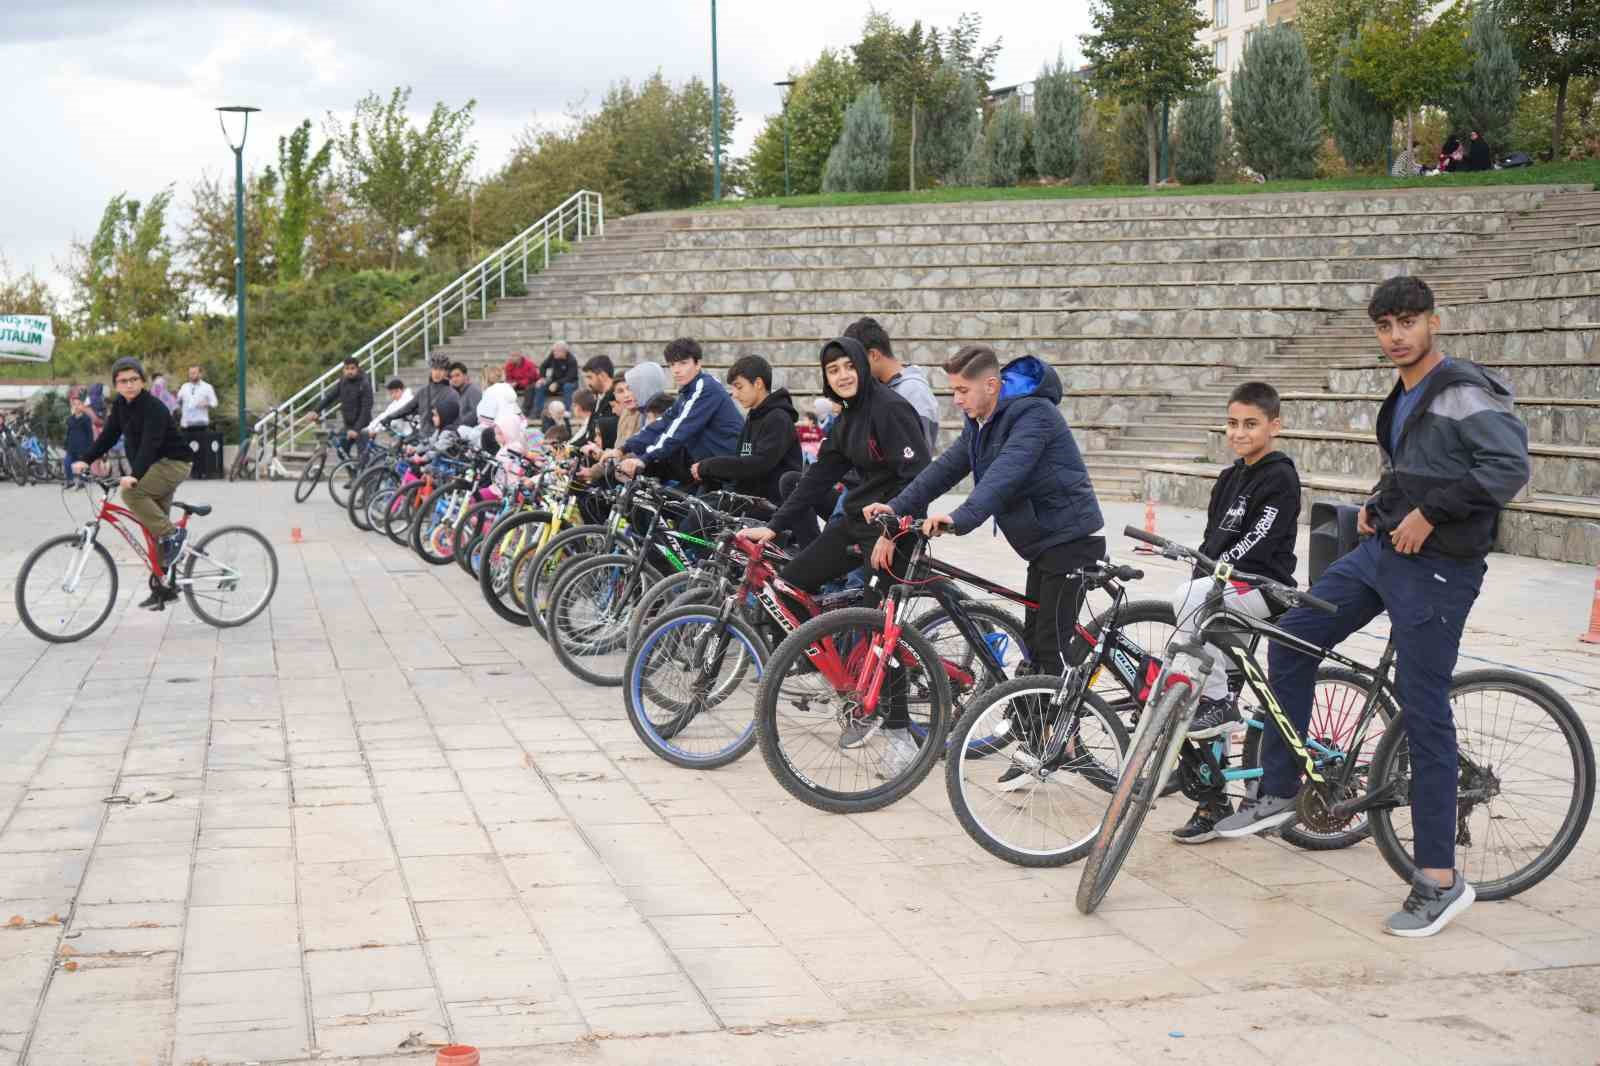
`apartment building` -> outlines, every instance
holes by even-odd
[[[1210,49],[1219,72],[1225,82],[1237,66],[1250,36],[1262,27],[1294,20],[1299,0],[1195,0],[1197,10],[1212,23],[1198,35],[1201,43]]]

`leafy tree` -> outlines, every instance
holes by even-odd
[[[1326,97],[1337,61],[1368,19],[1375,15],[1386,0],[1299,0],[1295,21],[1301,31],[1319,90]]]
[[[839,140],[830,154],[824,174],[823,190],[827,192],[865,192],[883,190],[888,176],[892,132],[890,119],[878,85],[868,85],[846,111],[843,129]]]
[[[1574,78],[1571,82],[1565,106],[1561,148],[1555,159],[1578,158],[1588,148],[1590,155],[1600,154],[1600,87],[1600,78]],[[1513,150],[1523,150],[1536,157],[1551,152],[1558,94],[1548,86],[1525,93],[1521,100],[1508,147]]]
[[[1044,65],[1035,81],[1033,134],[1035,167],[1040,175],[1063,179],[1071,178],[1077,169],[1080,156],[1080,132],[1088,102],[1085,92],[1059,52],[1055,63]]]
[[[73,287],[73,308],[78,330],[85,334],[101,334],[128,330],[147,319],[187,316],[190,300],[174,264],[174,249],[166,233],[166,213],[171,204],[172,190],[168,187],[143,204],[120,193],[109,200],[95,234],[87,244],[75,242],[68,275]]]
[[[1519,68],[1515,56],[1492,3],[1479,3],[1472,8],[1470,34],[1467,46],[1468,62],[1454,91],[1448,93],[1443,101],[1453,129],[1476,130],[1495,151],[1503,150],[1507,143],[1521,93]]]
[[[180,232],[177,249],[182,258],[184,282],[228,301],[234,297],[236,274],[235,189],[232,179],[202,173],[190,189],[189,215]],[[245,275],[247,287],[270,284],[278,275],[276,242],[279,231],[280,205],[275,173],[269,168],[265,173],[246,175],[245,214]]]
[[[1147,183],[1153,187],[1157,176],[1158,113],[1163,102],[1180,99],[1215,76],[1211,55],[1197,43],[1196,34],[1211,24],[1198,13],[1192,0],[1093,0],[1090,13],[1095,32],[1082,38],[1083,51],[1093,68],[1095,81],[1123,103],[1138,106],[1143,112],[1147,151]]]
[[[1442,102],[1455,88],[1467,61],[1466,44],[1467,32],[1466,11],[1459,0],[1430,18],[1433,0],[1383,0],[1374,14],[1364,23],[1349,50],[1349,76],[1363,86],[1382,110],[1393,116],[1404,115],[1425,104]]]
[[[790,169],[792,190],[798,194],[820,192],[826,161],[843,128],[844,113],[862,87],[856,66],[838,52],[824,50],[807,69],[791,77],[797,82],[790,90],[788,112],[790,128]],[[750,192],[764,196],[782,195],[784,189],[783,114],[767,115],[766,124],[756,138],[750,157]]]
[[[1569,89],[1574,77],[1600,76],[1600,5],[1593,0],[1496,0],[1496,7],[1527,84],[1532,87],[1549,87],[1555,90],[1554,118],[1550,143],[1553,158],[1561,159]]]
[[[967,185],[977,180],[977,145],[982,138],[983,118],[978,86],[975,76],[969,72],[962,72],[952,60],[942,68],[940,85],[945,91],[928,105],[925,131],[919,138],[919,157],[923,170],[930,178],[948,185]]]
[[[1316,170],[1316,154],[1322,143],[1322,123],[1310,64],[1301,35],[1293,25],[1282,23],[1257,31],[1250,39],[1232,79],[1232,122],[1240,155],[1245,163],[1268,180],[1313,177]]]
[[[59,300],[49,284],[30,271],[14,275],[4,257],[0,254],[0,314],[21,314],[46,315],[53,319],[52,329],[59,341],[70,336],[72,325],[70,317],[63,315]]]
[[[1147,176],[1148,152],[1148,131],[1145,114],[1141,107],[1132,104],[1119,107],[1116,113],[1111,142],[1113,148],[1110,161],[1111,166],[1106,176],[1109,181],[1120,184],[1140,184]]]
[[[1338,55],[1328,85],[1328,108],[1331,131],[1342,157],[1354,167],[1371,167],[1382,163],[1390,146],[1393,127],[1393,118],[1364,87],[1350,75],[1348,53]],[[1345,37],[1346,48],[1351,38]]]
[[[991,119],[986,132],[985,156],[988,164],[987,184],[997,187],[1010,187],[1016,184],[1021,174],[1028,122],[1017,99],[1013,98],[997,108]]]
[[[994,76],[994,66],[1002,49],[1002,39],[998,38],[986,45],[981,42],[982,15],[978,13],[966,12],[961,15],[954,26],[944,32],[943,56],[964,74],[970,74],[976,82],[980,95],[986,95]]]
[[[308,118],[286,138],[280,136],[278,144],[279,167],[277,173],[282,183],[281,209],[278,213],[276,240],[274,244],[278,281],[297,281],[303,274],[305,245],[311,218],[318,204],[321,180],[328,171],[332,160],[333,142],[327,141],[313,153],[310,148],[312,124]]]
[[[354,118],[336,143],[345,169],[341,177],[353,201],[370,212],[379,223],[389,266],[392,270],[407,247],[407,234],[414,234],[443,202],[458,193],[477,149],[467,141],[473,123],[474,100],[453,111],[442,102],[436,103],[426,123],[420,130],[412,125],[406,112],[412,91],[408,87],[394,89],[387,101],[372,92],[357,103]]]
[[[709,198],[713,177],[712,98],[708,85],[695,77],[675,88],[658,71],[637,86],[626,80],[611,87],[595,120],[608,136],[612,151],[608,168],[635,209],[645,211],[691,206]],[[725,85],[721,91],[720,117],[723,143],[729,143],[738,118],[733,95]]]
[[[1079,159],[1071,180],[1075,186],[1104,184],[1107,179],[1107,146],[1112,140],[1112,131],[1117,113],[1114,100],[1097,100],[1090,96],[1084,109],[1079,130]]]
[[[1220,85],[1214,82],[1185,98],[1178,115],[1178,142],[1174,168],[1177,179],[1184,185],[1212,183],[1216,181],[1219,161],[1224,136],[1223,117]]]

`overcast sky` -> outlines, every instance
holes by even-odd
[[[178,204],[187,204],[189,184],[202,172],[225,173],[233,164],[211,108],[238,102],[263,108],[251,126],[245,166],[260,168],[275,159],[276,139],[308,116],[320,127],[327,111],[345,115],[364,92],[410,84],[414,110],[424,114],[437,99],[455,106],[475,97],[479,173],[496,170],[529,123],[559,121],[571,103],[598,101],[611,81],[645,76],[658,67],[673,81],[710,73],[709,0],[593,0],[577,3],[483,0],[455,3],[361,0],[0,0],[0,64],[7,87],[4,127],[9,162],[0,173],[0,251],[14,269],[53,273],[72,239],[91,235],[107,199],[120,191],[141,199],[175,182]],[[808,0],[797,5],[760,0],[724,0],[719,6],[720,73],[743,114],[731,154],[746,152],[766,114],[779,110],[779,90],[770,85],[827,47],[845,47],[855,40],[867,5],[853,0]],[[1063,45],[1071,59],[1089,22],[1082,2],[1043,4],[1021,0],[951,3],[890,0],[880,6],[902,21],[948,26],[966,8],[983,10],[985,39],[1004,38],[995,84],[1029,80]]]

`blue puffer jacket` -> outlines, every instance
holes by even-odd
[[[1103,518],[1079,449],[1058,405],[1063,393],[1055,369],[1034,357],[1024,355],[1002,368],[1002,393],[994,413],[981,428],[972,418],[966,418],[961,437],[889,503],[898,515],[922,515],[931,501],[953,488],[970,472],[976,482],[969,498],[951,514],[957,534],[968,533],[993,516],[1010,544],[1024,559],[1033,560],[1048,549],[1095,533],[1103,527]]]

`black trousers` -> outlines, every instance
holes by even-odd
[[[1030,660],[1036,673],[1058,675],[1065,670],[1064,651],[1072,639],[1082,593],[1082,581],[1065,576],[1105,558],[1106,544],[1104,537],[1091,536],[1046,549],[1042,554],[1029,562],[1024,595],[1038,606],[1025,612],[1024,633]]]

